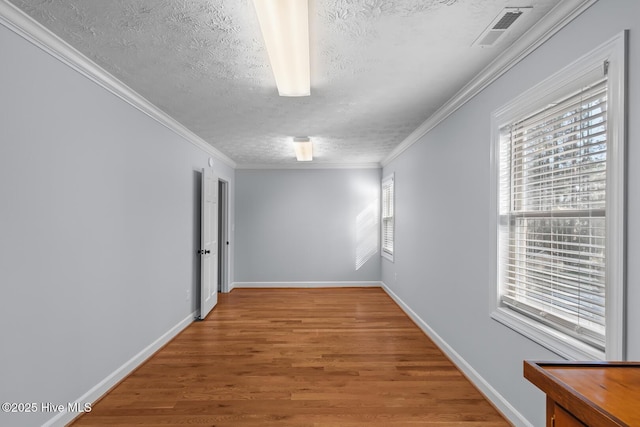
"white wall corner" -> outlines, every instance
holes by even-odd
[[[449,358],[478,389],[494,406],[506,418],[515,426],[530,427],[535,427],[518,411],[486,380],[459,354],[441,337],[416,313],[397,295],[382,281],[381,286],[385,291],[417,325]]]
[[[194,311],[137,354],[130,359],[93,387],[73,402],[71,404],[77,403],[80,408],[87,403],[92,404],[96,402],[105,394],[142,364],[193,322],[198,313]],[[65,410],[57,414],[42,425],[42,427],[62,427],[69,423],[81,414],[73,413]]]

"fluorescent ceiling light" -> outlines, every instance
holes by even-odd
[[[298,161],[310,161],[313,159],[312,152],[312,143],[308,137],[297,137],[293,139],[295,153]]]
[[[274,75],[280,96],[310,96],[309,31],[308,26],[308,0],[253,0]]]

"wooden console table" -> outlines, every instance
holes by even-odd
[[[546,427],[589,427],[640,426],[640,362],[540,362],[524,361],[524,377],[547,394]]]

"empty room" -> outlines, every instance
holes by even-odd
[[[640,426],[640,222],[640,3],[636,0],[0,0],[0,326],[0,426],[132,425],[255,426]]]

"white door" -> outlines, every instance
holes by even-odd
[[[202,192],[201,215],[201,245],[200,249],[201,265],[201,280],[200,319],[204,319],[217,303],[218,257],[217,253],[218,249],[217,235],[218,231],[218,178],[214,175],[212,170],[204,168],[202,174]]]

